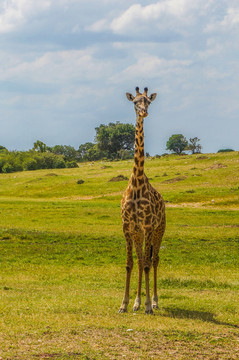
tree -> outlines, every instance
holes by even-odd
[[[173,151],[178,154],[181,154],[188,146],[188,142],[185,137],[181,134],[175,134],[170,137],[166,144],[166,149],[172,151]]]
[[[75,160],[77,156],[77,152],[74,147],[65,145],[55,145],[54,147],[48,148],[49,151],[55,154],[59,155],[63,155],[65,161],[71,161]]]
[[[119,159],[124,160],[128,159],[132,159],[134,156],[134,151],[132,150],[126,150],[122,149],[118,151],[118,155]]]
[[[80,161],[91,161],[98,160],[103,157],[103,155],[101,151],[98,148],[96,144],[89,142],[80,145],[78,151],[78,157]]]
[[[196,137],[192,138],[190,138],[189,141],[190,142],[188,146],[188,151],[189,149],[192,153],[193,154],[197,153],[201,153],[202,147],[198,142],[200,141],[200,139]]]
[[[38,140],[33,144],[33,150],[39,152],[41,152],[42,153],[47,151],[47,148],[46,143],[45,145],[42,141]]]
[[[0,153],[2,151],[6,151],[7,150],[4,146],[0,145]]]
[[[82,144],[80,145],[78,151],[80,158],[81,161],[84,161],[86,159],[88,151],[89,151],[89,149],[93,148],[95,144],[91,142],[86,142],[88,143]]]
[[[99,160],[105,157],[104,151],[103,153],[98,147],[97,144],[93,144],[95,145],[89,149],[87,153],[87,156],[86,157],[88,161],[94,161]]]
[[[131,124],[123,124],[119,122],[115,123],[110,123],[106,125],[101,124],[99,127],[95,128],[96,132],[95,140],[97,145],[99,149],[105,153],[108,158],[120,158],[123,149],[129,152],[133,150],[134,146],[135,136],[135,127]]]

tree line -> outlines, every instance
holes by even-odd
[[[106,160],[127,159],[134,157],[134,147],[135,127],[131,124],[123,124],[119,122],[114,123],[110,123],[107,125],[102,124],[96,128],[95,143],[89,142],[80,145],[78,149],[68,145],[56,145],[52,147],[48,146],[38,139],[33,145],[33,148],[27,151],[10,151],[3,146],[0,146],[0,173],[8,173],[18,171],[44,169],[69,168],[78,167],[78,162],[93,161],[102,159]]]
[[[78,167],[79,162],[102,160],[120,160],[133,158],[134,154],[135,130],[135,126],[131,124],[124,124],[119,122],[113,123],[112,122],[107,125],[102,124],[95,128],[95,137],[94,142],[87,142],[80,145],[78,149],[68,145],[56,145],[51,147],[39,140],[34,143],[32,149],[25,151],[9,151],[4,146],[0,146],[0,173],[7,173],[17,171],[42,169],[65,168],[69,168]],[[166,144],[166,149],[179,155],[186,151],[190,151],[192,154],[201,153],[202,148],[199,137],[190,138],[188,141],[182,134],[173,134],[168,140]],[[146,157],[151,155],[146,152]]]

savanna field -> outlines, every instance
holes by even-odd
[[[81,163],[79,168],[29,171],[0,175],[0,356],[1,360],[20,359],[164,359],[201,359],[222,360],[239,359],[239,178],[239,152],[178,156],[171,155],[155,159],[146,159],[145,172],[151,183],[163,196],[166,202],[167,227],[160,252],[160,261],[158,270],[159,310],[154,310],[154,315],[144,315],[144,305],[135,315],[132,310],[137,288],[137,262],[135,257],[131,286],[131,297],[128,313],[118,314],[124,292],[126,250],[121,224],[120,203],[122,194],[127,185],[127,181],[109,181],[121,175],[129,178],[133,165],[132,161]]]

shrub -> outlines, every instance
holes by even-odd
[[[21,160],[18,158],[16,158],[12,163],[12,165],[14,169],[13,171],[15,172],[20,171],[24,170],[23,169],[23,166]]]
[[[54,164],[53,168],[65,168],[66,166],[66,164],[63,158],[57,157],[54,162]]]
[[[75,168],[79,167],[76,161],[67,161],[66,163],[66,167],[69,168]]]
[[[9,164],[8,162],[4,164],[2,168],[2,172],[5,173],[10,173],[15,171],[14,167],[10,162]]]
[[[231,149],[221,149],[217,151],[219,152],[217,153],[224,152],[232,152],[235,150]]]
[[[49,153],[45,152],[47,153],[42,153],[37,155],[35,158],[37,161],[38,165],[38,169],[48,169],[61,168],[65,168],[66,166],[65,162],[62,156],[60,155],[56,155],[52,153]]]
[[[120,181],[128,180],[128,178],[123,175],[119,175],[115,177],[113,177],[113,178],[109,180],[109,182],[113,182]]]
[[[36,170],[38,168],[38,164],[36,160],[32,158],[33,159],[29,159],[23,162],[23,170],[27,171],[32,170]]]
[[[2,169],[3,167],[6,162],[7,161],[3,158],[0,158],[0,172],[2,172]]]
[[[122,149],[118,151],[118,153],[119,159],[124,160],[128,159],[132,159],[134,156],[134,152],[131,150]]]

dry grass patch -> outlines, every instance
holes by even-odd
[[[8,338],[9,352],[5,359],[31,360],[34,359],[126,359],[161,359],[166,360],[173,359],[177,360],[181,359],[190,360],[193,358],[201,360],[207,359],[214,360],[238,360],[239,348],[238,336],[229,332],[221,332],[216,335],[209,333],[187,332],[170,330],[156,331],[145,331],[122,329],[111,329],[87,328],[85,329],[75,329],[65,332],[51,332],[50,328],[40,338],[35,334],[30,334],[24,337],[20,335],[13,338]]]

